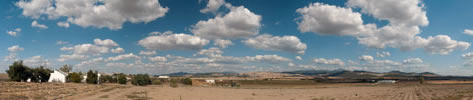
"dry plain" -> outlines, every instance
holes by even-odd
[[[177,88],[173,88],[166,85],[154,85],[141,87],[139,86],[110,84],[98,85],[82,84],[68,83],[64,84],[50,83],[28,83],[6,82],[0,82],[0,100],[47,100],[54,99],[77,100],[472,100],[473,94],[473,84],[467,84],[470,82],[456,81],[432,81],[427,84],[420,84],[413,82],[407,82],[395,84],[384,84],[362,83],[351,84],[347,83],[306,85],[243,85],[239,88],[217,87],[201,87],[181,86]]]

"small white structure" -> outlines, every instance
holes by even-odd
[[[82,75],[82,79],[81,82],[84,83],[86,82],[87,76],[88,75],[84,75],[83,77]]]
[[[50,78],[49,78],[48,82],[60,82],[65,83],[66,81],[66,77],[68,74],[64,72],[56,70],[54,70],[54,72],[50,74]]]
[[[158,79],[162,80],[160,81],[168,80],[169,82],[170,78],[169,76],[158,76]]]
[[[170,77],[168,76],[160,76],[157,78],[167,79]]]
[[[376,83],[379,83],[392,84],[396,83],[396,81],[394,80],[381,80]]]
[[[211,84],[215,84],[215,80],[211,80],[209,79],[204,81],[208,82],[207,83]]]
[[[82,83],[86,83],[87,77],[87,75],[83,75],[85,76],[82,76],[82,80],[81,81]],[[100,80],[101,74],[97,74],[97,84],[100,84]]]

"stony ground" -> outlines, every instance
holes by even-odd
[[[297,86],[297,88],[289,88],[282,86],[261,86],[265,88],[253,88],[257,86],[237,88],[211,87],[197,87],[181,86],[177,88],[173,88],[166,86],[151,86],[141,87],[126,85],[117,85],[113,84],[101,85],[75,84],[71,83],[63,84],[59,84],[45,83],[41,84],[37,83],[22,83],[0,82],[0,100],[11,100],[32,99],[36,100],[47,99],[85,100],[172,100],[473,100],[473,84],[423,84],[423,85],[412,83],[386,84],[333,84],[313,86]]]

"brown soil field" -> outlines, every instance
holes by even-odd
[[[437,81],[429,81],[426,83],[435,84],[473,84],[473,81],[466,81],[452,80],[441,80]]]
[[[201,87],[181,86],[174,88],[164,85],[154,85],[141,87],[139,86],[124,85],[108,84],[100,85],[80,84],[68,83],[64,84],[56,83],[28,83],[6,82],[0,82],[0,100],[24,100],[28,99],[39,100],[54,99],[77,100],[469,100],[473,99],[473,84],[420,84],[411,82],[392,84],[379,84],[361,83],[351,84],[347,83],[341,84],[327,84],[305,85],[253,85],[247,86],[243,85],[239,88],[217,87]]]

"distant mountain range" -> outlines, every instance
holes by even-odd
[[[352,79],[417,79],[421,76],[428,80],[473,80],[473,76],[445,76],[430,72],[420,72],[422,73],[408,72],[395,71],[385,72],[374,72],[359,70],[352,71],[348,70],[339,69],[335,70],[299,70],[295,71],[275,72],[248,72],[244,73],[232,72],[217,72],[197,73],[179,72],[167,74],[161,74],[163,75],[177,77],[183,76],[202,77],[212,77],[231,76],[250,77],[254,74],[247,74],[250,73],[263,73],[263,75],[268,75],[267,79],[268,78],[274,78],[274,76],[297,76],[320,77],[324,78],[331,77],[335,78]]]
[[[414,77],[425,76],[429,77],[440,76],[440,75],[434,73],[428,72],[417,73],[411,72],[392,71],[390,72],[374,72],[358,70],[352,71],[340,69],[336,70],[309,70],[289,71],[283,72],[281,73],[293,74],[297,74],[309,76],[322,76],[333,77],[352,78],[350,79],[357,78],[367,78],[386,77]]]
[[[202,77],[218,76],[236,76],[240,75],[239,73],[235,72],[214,72],[200,73],[196,73],[180,72],[175,72],[177,73],[162,74],[160,75],[169,76],[178,77],[183,76],[187,76]]]

